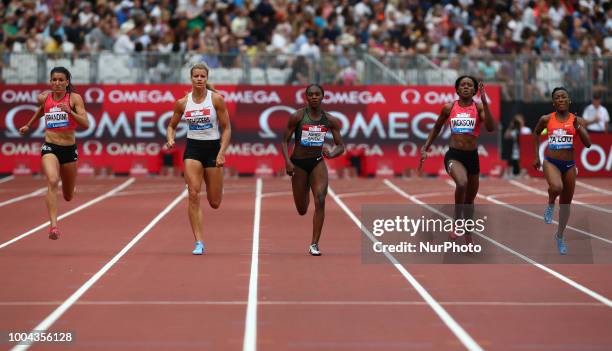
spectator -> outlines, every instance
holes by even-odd
[[[531,135],[531,129],[525,126],[524,118],[521,114],[517,114],[512,120],[509,127],[506,130],[504,134],[504,139],[511,140],[511,153],[510,158],[508,161],[508,171],[512,170],[511,171],[514,177],[521,175],[520,162],[520,135]],[[507,173],[507,176],[510,176],[510,173]]]
[[[591,132],[601,132],[608,133],[608,127],[610,119],[609,113],[607,109],[601,103],[601,97],[598,93],[592,96],[592,103],[586,107],[582,115],[585,120],[587,124],[587,130]]]

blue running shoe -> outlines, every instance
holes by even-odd
[[[553,222],[554,208],[554,204],[548,204],[546,208],[544,214],[544,220],[546,224],[550,224]]]
[[[567,253],[567,247],[564,241],[563,237],[558,237],[555,233],[555,238],[558,250],[560,255],[566,255]]]
[[[195,248],[192,252],[193,255],[202,255],[204,252],[204,246],[203,242],[197,241],[195,244]]]

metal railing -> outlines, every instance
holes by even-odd
[[[566,86],[575,101],[589,101],[593,92],[601,93],[604,101],[612,101],[612,90],[609,83],[612,79],[612,57],[588,57],[506,56],[502,55],[466,56],[383,55],[375,57],[365,53],[349,55],[336,55],[324,54],[319,58],[288,55],[206,54],[192,53],[144,53],[125,55],[103,52],[98,54],[56,55],[52,56],[18,53],[4,53],[1,78],[4,84],[30,84],[47,82],[50,69],[55,66],[64,66],[71,70],[74,84],[185,83],[189,82],[189,68],[196,62],[206,62],[211,69],[209,80],[215,84],[289,85],[310,83],[356,85],[451,85],[459,75],[469,74],[501,86],[503,101],[548,101],[553,87]]]

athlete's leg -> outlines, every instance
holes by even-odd
[[[294,173],[292,177],[292,189],[294,201],[297,211],[301,215],[305,215],[307,212],[309,204],[309,183],[308,176],[307,172],[299,167],[295,166],[294,169]]]
[[[45,199],[46,204],[52,228],[57,226],[57,195],[60,179],[60,166],[58,158],[53,154],[49,153],[42,156],[42,170],[47,179],[48,190]]]
[[[208,167],[204,169],[204,179],[206,186],[207,195],[207,199],[211,207],[211,208],[215,209],[219,208],[222,201],[223,189],[223,167]]]
[[[563,182],[561,173],[559,169],[555,165],[548,161],[544,159],[543,168],[544,173],[548,186],[548,190],[549,198],[548,203],[554,206],[556,198],[560,195],[563,190]]]
[[[557,233],[557,237],[563,237],[564,232],[570,215],[570,210],[571,204],[573,197],[575,188],[576,176],[576,169],[577,168],[573,167],[565,172],[562,177],[563,183],[563,190],[560,195],[559,201],[560,205],[559,218],[559,225]]]
[[[325,203],[328,185],[328,173],[326,165],[324,161],[321,161],[312,171],[309,178],[314,199],[315,211],[313,218],[313,232],[311,244],[317,244],[320,238],[325,216]]]
[[[184,176],[188,189],[189,198],[188,199],[188,215],[192,229],[192,231],[196,241],[203,242],[202,225],[202,216],[200,208],[200,199],[201,185],[204,173],[204,168],[201,162],[193,159],[185,159],[184,166],[185,164]]]
[[[463,164],[456,160],[450,158],[446,165],[447,172],[451,176],[455,183],[455,218],[462,218],[462,207],[465,202],[467,193],[468,185],[468,178],[467,171]]]
[[[75,188],[77,176],[77,162],[69,162],[71,163],[66,163],[60,166],[60,175],[62,183],[62,190],[63,196],[66,201],[71,201],[74,195]]]
[[[557,167],[549,161],[545,160],[543,164],[543,169],[546,180],[548,184],[548,191],[549,197],[547,206],[544,213],[544,219],[545,223],[549,224],[553,222],[554,211],[554,207],[556,199],[563,190],[563,183],[561,173]]]

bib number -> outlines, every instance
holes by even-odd
[[[69,123],[68,115],[67,113],[62,111],[63,112],[53,112],[45,114],[46,126],[49,129],[61,128],[68,127]]]
[[[327,132],[327,128],[321,125],[303,125],[302,130],[300,144],[307,147],[317,147],[323,145],[325,136]]]
[[[463,117],[460,117],[451,119],[451,129],[452,133],[457,134],[473,133],[476,125],[476,119]]]
[[[185,113],[185,117],[188,123],[189,130],[194,131],[201,131],[209,129],[213,127],[212,123],[210,119],[210,109],[203,109],[199,110],[187,111]]]

